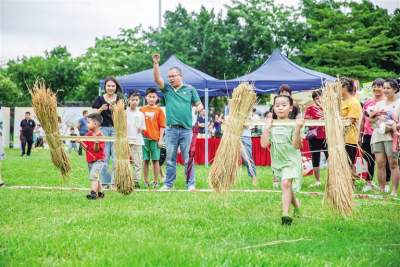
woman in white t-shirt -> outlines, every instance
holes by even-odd
[[[386,160],[388,160],[391,172],[393,186],[391,195],[396,197],[400,173],[398,161],[399,155],[399,151],[393,151],[393,131],[399,119],[400,107],[400,101],[397,99],[396,94],[399,90],[399,86],[395,80],[390,79],[385,80],[383,89],[384,91],[385,99],[375,104],[370,115],[370,119],[372,123],[373,131],[371,139],[371,149],[374,154],[378,171],[378,179],[381,190],[383,193],[385,191],[386,179]]]

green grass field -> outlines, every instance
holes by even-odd
[[[37,189],[12,189],[16,185],[32,185],[78,187],[89,187],[85,158],[72,154],[73,171],[69,181],[64,183],[56,169],[50,164],[48,151],[36,150],[30,158],[20,158],[18,150],[7,150],[2,172],[8,187],[0,189],[0,266],[191,266],[400,266],[400,202],[389,198],[384,200],[360,199],[355,200],[354,213],[352,217],[345,219],[338,217],[323,205],[321,197],[300,195],[302,202],[302,217],[295,220],[291,227],[281,227],[280,222],[280,193],[232,193],[220,195],[201,192],[136,192],[126,197],[116,192],[107,192],[104,200],[86,201],[85,191],[41,190]],[[272,188],[272,176],[269,168],[258,168],[259,188]],[[196,165],[197,188],[207,188],[207,168]],[[235,188],[253,189],[243,168]],[[184,188],[182,170],[179,166],[177,188]],[[313,182],[313,177],[305,177],[303,191],[311,191],[306,187]]]

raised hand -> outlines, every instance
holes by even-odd
[[[153,64],[159,64],[160,62],[160,54],[156,53],[154,54],[153,54],[152,58]]]

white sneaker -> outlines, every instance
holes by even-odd
[[[367,184],[363,187],[362,192],[368,192],[372,190],[372,186],[368,184]]]
[[[157,191],[170,191],[171,189],[171,188],[165,185],[164,185]]]
[[[389,193],[390,191],[390,186],[389,185],[385,185],[384,191],[385,193]]]
[[[314,184],[312,184],[309,186],[310,188],[315,187],[320,187],[321,185],[320,181],[315,182]]]
[[[192,192],[196,191],[196,189],[194,185],[192,185],[188,187],[188,191]]]

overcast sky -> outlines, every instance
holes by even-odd
[[[4,63],[6,60],[20,56],[42,55],[45,50],[50,50],[58,45],[65,45],[74,57],[83,54],[87,48],[94,45],[95,38],[107,35],[116,36],[121,28],[135,27],[141,24],[145,28],[150,26],[157,27],[158,23],[158,0],[0,0],[0,63]],[[224,9],[224,4],[229,4],[232,0],[162,0],[162,10],[174,10],[179,3],[192,12],[199,10],[202,4],[208,9],[213,8],[217,10]],[[371,0],[375,3],[392,11],[397,7],[400,7],[400,0]],[[287,5],[297,5],[301,0],[274,0]]]

